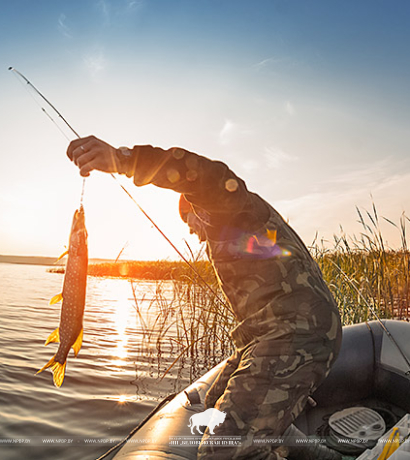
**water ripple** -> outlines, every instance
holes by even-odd
[[[49,299],[61,290],[63,278],[59,275],[48,273],[44,267],[35,266],[0,264],[0,306],[2,313],[0,328],[0,428],[2,438],[30,440],[30,444],[0,444],[0,457],[8,460],[60,458],[65,460],[78,459],[90,460],[96,458],[110,447],[84,446],[83,438],[123,437],[154,408],[158,400],[175,391],[175,386],[188,384],[186,377],[170,373],[160,382],[158,378],[175,359],[170,343],[164,343],[161,348],[163,363],[161,368],[156,367],[155,358],[159,351],[154,347],[147,355],[141,348],[146,332],[139,323],[129,282],[122,280],[89,278],[86,310],[84,318],[84,337],[83,346],[77,359],[70,351],[64,384],[59,390],[53,385],[51,372],[34,375],[56,352],[57,344],[44,345],[46,338],[59,324],[60,306],[48,306]],[[144,282],[136,286],[140,308],[146,308],[144,315],[148,322],[156,318],[149,301],[155,294],[155,285]],[[44,445],[44,437],[69,438],[74,440],[71,445]]]

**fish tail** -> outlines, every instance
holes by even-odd
[[[55,360],[55,354],[46,365],[35,374],[37,374],[41,373],[41,372],[50,367],[53,372],[53,379],[54,383],[57,387],[61,387],[65,375],[66,361],[62,364],[56,361]]]

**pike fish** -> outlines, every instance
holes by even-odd
[[[45,366],[37,372],[37,374],[50,367],[53,372],[53,378],[54,384],[59,388],[62,384],[64,379],[67,357],[72,346],[76,357],[78,354],[82,345],[83,331],[83,320],[86,292],[88,257],[87,232],[85,225],[84,208],[81,206],[74,214],[70,236],[68,251],[60,256],[60,258],[68,254],[62,293],[55,296],[51,299],[50,304],[54,304],[62,300],[62,304],[60,316],[60,323],[58,328],[52,332],[44,344],[59,343],[58,351]]]

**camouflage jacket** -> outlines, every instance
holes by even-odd
[[[239,324],[232,332],[233,339],[238,347],[244,346],[256,337],[266,336],[270,338],[285,337],[289,334],[299,333],[303,334],[314,329],[329,332],[329,316],[323,313],[337,312],[336,305],[316,263],[299,237],[275,210],[259,196],[248,191],[244,181],[239,178],[222,162],[214,161],[179,148],[164,150],[150,146],[137,146],[132,149],[132,155],[123,169],[137,186],[151,184],[183,193],[203,222],[206,231],[207,253],[218,277],[221,288],[231,305]]]

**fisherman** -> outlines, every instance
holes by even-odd
[[[205,401],[206,408],[214,407],[226,413],[225,422],[214,428],[215,436],[241,436],[242,444],[230,447],[218,447],[208,442],[210,435],[206,430],[198,451],[198,459],[279,459],[283,458],[268,441],[283,435],[303,409],[310,396],[327,376],[338,354],[341,341],[341,324],[337,306],[323,278],[320,270],[300,238],[273,207],[256,194],[249,192],[243,180],[239,178],[222,162],[214,161],[181,148],[165,150],[148,145],[117,149],[94,136],[74,140],[68,147],[67,155],[79,167],[81,176],[87,177],[92,170],[123,174],[131,178],[137,186],[150,184],[180,192],[180,213],[182,218],[207,246],[207,252],[225,296],[239,324],[230,332],[236,348],[207,394]],[[298,456],[300,460],[308,457]]]

